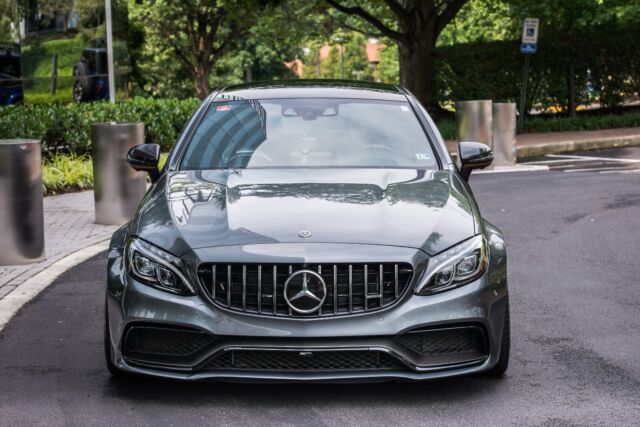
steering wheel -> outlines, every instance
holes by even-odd
[[[267,161],[268,163],[272,164],[273,160],[267,155],[263,153],[256,152],[250,151],[241,151],[236,153],[228,159],[227,164],[233,165],[235,161],[248,157],[249,159],[257,157]],[[242,164],[242,160],[240,163]],[[248,165],[248,160],[247,163]]]

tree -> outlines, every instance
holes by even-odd
[[[429,109],[436,113],[439,109],[435,97],[436,91],[434,87],[434,62],[433,53],[439,36],[448,23],[452,21],[467,0],[384,0],[385,8],[381,6],[379,1],[364,1],[324,0],[331,6],[340,12],[350,17],[355,17],[369,25],[369,30],[347,21],[342,24],[346,27],[378,37],[385,37],[396,42],[398,47],[400,71],[400,82],[405,86]]]
[[[325,45],[329,47],[327,58],[322,58],[320,64],[321,78],[334,79],[373,80],[373,70],[368,61],[366,49],[366,38],[361,34],[354,32],[348,32],[338,31],[333,36]],[[303,78],[317,78],[317,62],[318,50],[321,46],[322,39],[316,41],[314,48],[310,49],[304,59]],[[342,68],[340,64],[340,52],[342,49]]]
[[[188,72],[194,83],[196,96],[202,99],[210,93],[210,85],[211,75],[217,64],[228,51],[246,37],[256,22],[259,15],[270,2],[257,0],[184,0],[179,2],[171,0],[141,0],[129,2],[136,19],[143,24],[147,36],[145,42],[155,44],[151,48],[154,57],[166,61],[179,63],[179,69]]]

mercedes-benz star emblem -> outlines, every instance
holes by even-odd
[[[312,235],[313,234],[309,231],[307,230],[303,230],[299,232],[299,237],[304,238],[310,238]]]
[[[315,312],[321,307],[325,300],[327,295],[327,290],[325,282],[319,274],[311,270],[299,270],[290,275],[284,285],[284,298],[290,308],[294,311],[301,314],[307,314]]]

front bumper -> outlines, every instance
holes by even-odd
[[[180,297],[155,289],[138,282],[125,271],[122,257],[116,257],[109,260],[109,281],[107,303],[113,363],[123,371],[169,378],[190,380],[211,379],[267,381],[349,381],[405,379],[421,380],[482,372],[492,367],[498,361],[507,296],[506,275],[499,260],[492,259],[488,271],[479,279],[460,288],[432,296],[416,296],[409,290],[398,303],[384,310],[354,315],[307,319],[278,318],[234,312],[217,307],[201,296]],[[181,359],[133,355],[125,350],[125,337],[134,327],[175,328],[198,332],[213,339],[192,355]],[[290,362],[293,355],[332,361],[341,355],[376,354],[389,363],[357,366],[353,369],[336,369],[338,362],[327,362],[323,369],[306,370],[286,369],[266,369],[261,365],[253,368],[245,363],[240,370],[210,363],[223,357],[255,355],[261,352],[277,352]],[[475,351],[424,355],[405,345],[397,338],[413,331],[459,331],[461,327],[482,335],[482,348]],[[386,249],[400,259],[404,250],[415,266],[415,251],[406,249]]]

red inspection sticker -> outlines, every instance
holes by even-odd
[[[231,105],[220,105],[216,107],[216,111],[228,111],[232,109]]]

